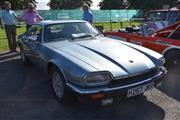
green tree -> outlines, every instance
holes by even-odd
[[[86,4],[91,5],[92,4],[92,0],[50,0],[50,4],[49,4],[51,9],[73,9],[80,8],[81,7],[83,3],[88,3]]]
[[[9,1],[11,4],[12,9],[15,10],[22,10],[24,7],[24,0],[0,0],[0,5],[2,6],[0,6],[2,9],[5,1]]]
[[[126,8],[131,9],[140,9],[144,10],[153,9],[162,9],[163,7],[163,5],[170,5],[170,7],[173,7],[175,3],[178,0],[102,0],[100,3],[100,8],[103,9],[122,9]]]
[[[102,0],[100,3],[100,9],[122,9],[126,8],[128,4],[127,0]]]
[[[163,5],[170,5],[171,8],[177,0],[142,0],[144,1],[140,0],[128,0],[130,4],[129,8],[134,9],[140,9],[144,10],[147,9],[145,10],[152,9],[162,9],[163,7]]]

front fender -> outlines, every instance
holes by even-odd
[[[90,72],[95,71],[91,69],[90,69],[84,65],[84,67],[82,61],[80,61],[74,58],[74,61],[71,57],[71,59],[64,58],[66,57],[62,57],[59,59],[53,59],[48,62],[48,65],[52,64],[56,66],[59,69],[63,76],[66,82],[66,83],[70,83],[69,82],[74,84],[82,86],[84,85],[82,79],[83,81],[83,76]]]
[[[66,82],[68,82],[68,80],[62,68],[64,68],[60,65],[62,64],[59,64],[57,60],[53,59],[54,60],[51,60],[48,62],[47,69],[49,76],[50,74],[50,70],[52,66],[54,66],[58,68],[63,76]]]

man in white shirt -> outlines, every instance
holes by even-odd
[[[10,52],[16,52],[16,46],[17,48],[16,41],[16,29],[15,22],[16,24],[16,19],[18,19],[18,18],[15,12],[11,10],[11,3],[9,1],[5,1],[4,6],[5,8],[2,13],[1,24],[2,28],[5,28],[6,34],[8,40],[8,44],[9,46]]]

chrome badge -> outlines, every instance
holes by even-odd
[[[134,61],[133,60],[129,60],[130,63],[134,63]]]

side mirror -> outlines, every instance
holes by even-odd
[[[101,25],[97,26],[95,26],[103,35],[104,33],[104,27]]]
[[[28,36],[28,39],[32,41],[37,41],[38,36],[36,35],[30,35],[32,36]]]

